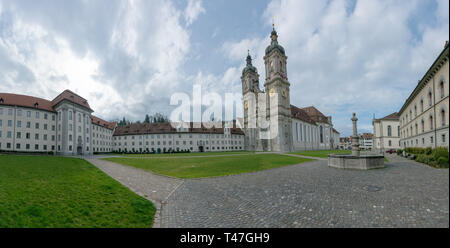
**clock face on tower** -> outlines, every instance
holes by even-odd
[[[275,94],[275,90],[272,88],[269,92],[269,94],[271,97]]]

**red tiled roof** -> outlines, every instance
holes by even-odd
[[[363,133],[361,136],[361,138],[366,139],[372,139],[373,138],[373,134],[371,133]]]
[[[51,112],[56,112],[53,108],[52,102],[49,101],[44,99],[30,96],[16,94],[4,93],[0,93],[0,105],[4,105],[17,106],[31,108],[36,108],[40,110],[50,111]]]
[[[133,123],[133,124],[122,126],[118,126],[114,132],[114,136],[131,135],[153,134],[170,133],[185,133],[183,132],[179,132],[169,123]],[[223,134],[224,132],[224,128],[204,128],[206,127],[198,128],[193,128],[193,123],[190,123],[190,126],[186,132],[192,133]],[[243,131],[235,126],[234,124],[230,131],[233,134],[239,134],[244,135]]]
[[[114,122],[108,122],[100,118],[93,115],[91,116],[92,124],[93,124],[101,126],[111,130],[114,130],[116,123]]]
[[[399,116],[400,117],[398,113],[396,112],[393,113],[382,118],[380,119],[383,120],[399,120]]]
[[[328,122],[328,118],[326,116],[313,106],[308,107],[302,108],[313,121],[316,122],[326,123]]]
[[[65,90],[54,99],[52,101],[52,105],[54,106],[63,100],[67,100],[71,102],[75,103],[88,109],[92,111],[93,111],[90,107],[86,99],[85,99],[73,92],[69,90]]]
[[[306,111],[293,105],[291,105],[291,112],[292,118],[295,118],[300,120],[311,124],[315,124],[315,122],[306,112]]]

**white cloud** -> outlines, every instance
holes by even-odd
[[[183,72],[181,66],[190,50],[190,40],[189,33],[181,24],[183,14],[170,2],[160,0],[142,1],[96,3],[69,2],[77,6],[78,11],[73,12],[72,7],[57,6],[52,2],[44,2],[34,7],[33,3],[16,1],[4,1],[3,12],[0,16],[0,27],[5,27],[0,33],[0,55],[7,54],[0,61],[0,80],[7,83],[0,84],[0,92],[12,92],[37,96],[51,99],[67,87],[88,99],[93,109],[105,119],[116,118],[122,115],[135,119],[141,119],[144,114],[167,110],[170,92],[183,87]],[[111,9],[109,13],[104,13],[105,6]]]
[[[386,1],[357,1],[353,11],[349,11],[350,1],[343,0],[331,1],[322,0],[314,1],[282,0],[272,0],[262,16],[267,27],[267,35],[272,21],[271,16],[275,16],[275,27],[279,35],[279,42],[286,50],[288,58],[288,75],[291,85],[291,103],[300,106],[316,105],[325,114],[351,116],[351,112],[388,114],[399,110],[405,99],[442,49],[445,41],[448,37],[448,1],[440,1],[435,14],[438,26],[424,26],[423,38],[421,42],[414,42],[414,35],[409,25],[421,3],[417,1],[400,2]],[[244,61],[245,47],[250,46],[256,50],[258,60],[253,62],[261,72],[264,68],[262,59],[264,49],[270,42],[268,35],[264,37],[245,37],[241,40],[233,42],[226,41],[222,47],[228,58],[233,61],[239,57]],[[336,118],[338,126],[348,126],[341,121],[349,121],[344,118]],[[366,126],[371,123],[360,123]]]
[[[188,0],[188,3],[186,8],[184,12],[185,22],[186,20],[186,25],[189,26],[197,19],[199,15],[206,12],[202,5],[202,0]]]

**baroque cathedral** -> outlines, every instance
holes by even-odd
[[[262,151],[285,152],[300,150],[331,149],[337,147],[339,140],[339,133],[333,128],[331,116],[326,116],[314,107],[299,108],[290,104],[290,84],[287,75],[287,57],[284,48],[278,44],[278,35],[274,27],[270,35],[271,43],[266,49],[264,58],[265,66],[265,74],[264,91],[259,88],[259,76],[258,71],[252,64],[252,59],[249,53],[246,59],[247,64],[243,71],[241,76],[244,111],[244,116],[245,150]]]

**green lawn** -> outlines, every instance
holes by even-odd
[[[351,154],[351,150],[316,150],[312,151],[303,151],[293,152],[290,154],[295,154],[299,155],[308,156],[314,157],[327,158],[329,154]]]
[[[159,154],[118,154],[127,157],[179,157],[179,156],[183,157],[190,156],[188,157],[203,156],[223,155],[248,154],[254,154],[254,152],[242,151],[233,151],[229,152],[207,152],[199,153],[201,152],[189,153],[169,153],[163,154],[165,153]]]
[[[275,154],[248,154],[250,155],[221,157],[177,158],[105,158],[106,160],[154,172],[158,174],[181,178],[197,178],[217,176],[222,176],[262,170],[290,165],[311,161],[311,159],[301,158]]]
[[[139,196],[117,182],[89,163],[82,159],[47,156],[8,156],[0,156],[0,228],[5,227],[151,227],[156,209],[151,202]]]

